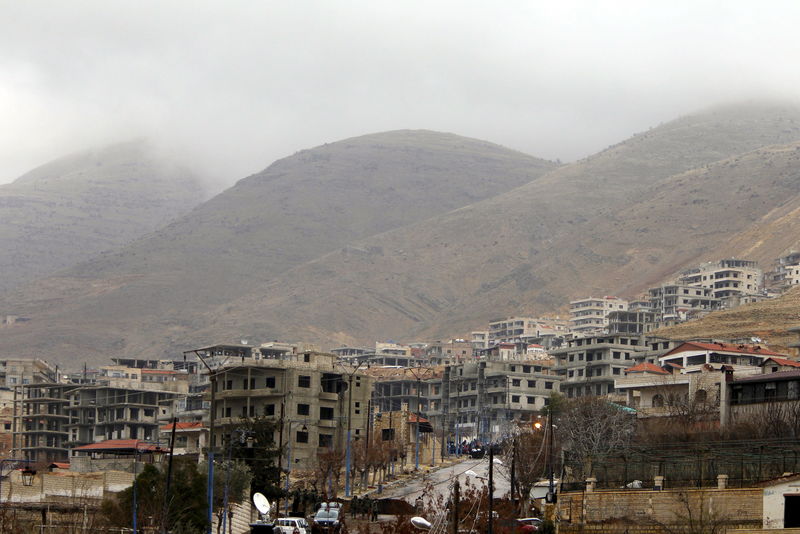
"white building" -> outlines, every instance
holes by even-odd
[[[591,297],[570,301],[570,328],[573,333],[581,335],[587,335],[604,332],[608,326],[608,314],[615,311],[626,311],[628,308],[628,301],[612,296],[606,296],[601,298]]]

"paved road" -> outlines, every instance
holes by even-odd
[[[402,499],[412,504],[420,497],[427,488],[432,485],[432,490],[434,498],[439,495],[449,495],[453,482],[457,476],[463,488],[468,478],[471,485],[478,487],[487,484],[488,472],[488,457],[480,460],[466,459],[449,467],[445,467],[397,484],[385,490],[379,497],[384,498],[393,498]],[[509,492],[510,484],[504,468],[495,464],[494,477],[495,496],[498,497]],[[468,471],[474,472],[477,476],[470,477],[464,473]],[[431,495],[424,495],[423,499],[427,502]]]

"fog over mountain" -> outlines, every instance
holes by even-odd
[[[102,361],[111,356],[170,357],[194,346],[245,338],[255,342],[277,338],[319,342],[324,348],[340,343],[370,343],[377,339],[428,339],[463,334],[501,314],[555,312],[574,297],[610,293],[631,296],[683,268],[722,255],[748,255],[763,262],[799,243],[798,233],[780,231],[800,226],[800,111],[796,106],[767,103],[714,108],[678,118],[577,162],[560,166],[488,142],[424,130],[387,132],[352,138],[302,151],[278,161],[155,232],[113,252],[105,253],[0,297],[0,311],[28,319],[2,329],[0,352]]]
[[[372,132],[422,128],[489,140],[545,159],[571,161],[592,154],[637,132],[709,105],[755,98],[795,98],[800,92],[800,72],[787,66],[800,50],[799,4],[787,0],[771,2],[769,9],[754,9],[752,2],[671,2],[662,4],[624,0],[610,5],[584,1],[557,3],[514,1],[498,3],[440,2],[235,2],[224,5],[178,0],[172,2],[87,0],[80,2],[0,2],[0,117],[0,183],[9,182],[35,166],[77,150],[143,136],[184,157],[184,162],[221,189],[298,149]]]

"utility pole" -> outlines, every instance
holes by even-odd
[[[489,443],[489,460],[488,483],[488,523],[487,534],[493,534],[493,492],[494,488],[493,483],[493,467],[494,463],[493,448],[493,444]]]
[[[549,460],[549,487],[547,503],[555,504],[556,500],[554,481],[554,469],[553,446],[554,437],[553,430],[553,412],[551,406],[548,416],[549,438],[548,448],[549,450],[548,454]]]
[[[170,448],[166,482],[164,507],[162,529],[162,534],[167,534],[169,527],[169,512],[171,495],[170,494],[172,477],[173,459],[175,443],[176,429],[178,422],[178,418],[173,416],[170,444]]]
[[[460,485],[457,477],[454,482],[453,491],[453,503],[452,534],[459,534],[459,515],[460,493]]]
[[[216,405],[217,375],[200,354],[198,350],[184,352],[184,359],[185,361],[187,352],[193,352],[197,358],[201,361],[208,371],[211,391],[209,425],[209,439],[207,459],[208,461],[207,484],[207,519],[208,525],[207,534],[212,534],[213,512],[213,504],[214,492],[213,487],[214,465],[214,450]]]
[[[348,392],[349,396],[348,401],[347,431],[346,454],[345,492],[345,496],[350,497],[351,493],[350,477],[351,475],[351,422],[352,400],[352,393],[353,375],[351,374],[348,381]]]
[[[421,381],[419,376],[417,376],[417,400],[416,411],[417,415],[416,428],[416,435],[415,439],[416,443],[415,450],[415,470],[418,471],[419,469],[419,460],[420,438],[420,389]]]
[[[280,408],[280,417],[279,440],[279,456],[277,465],[280,467],[282,462],[283,446],[284,417],[285,413],[285,402],[282,400]],[[276,505],[275,509],[277,518],[277,512],[280,508],[280,494],[276,499]],[[278,476],[278,486],[280,486],[280,473]],[[291,435],[289,435],[289,439],[291,439]],[[287,475],[288,478],[288,472]],[[288,494],[287,497],[288,500]]]

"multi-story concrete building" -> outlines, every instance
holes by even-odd
[[[493,321],[489,323],[488,346],[499,343],[533,342],[547,336],[564,335],[570,330],[568,322],[557,317],[536,317],[518,316]]]
[[[628,302],[617,297],[609,296],[599,298],[591,297],[570,301],[570,329],[574,334],[581,335],[590,335],[604,332],[608,326],[608,314],[614,311],[626,311],[628,308]]]
[[[484,359],[445,367],[440,378],[428,382],[432,390],[430,410],[426,414],[439,432],[444,431],[450,442],[458,442],[472,439],[489,440],[497,438],[510,430],[512,421],[528,420],[546,406],[552,393],[558,391],[559,377],[551,370],[551,361],[507,360]]]
[[[757,295],[761,289],[762,273],[755,261],[731,258],[702,264],[698,267],[684,271],[678,280],[679,284],[694,287],[706,288],[711,290],[711,297],[718,299],[723,299],[745,295]]]
[[[39,383],[17,386],[13,419],[13,447],[28,459],[36,461],[63,462],[69,457],[69,449],[110,439],[128,439],[151,440],[156,438],[159,421],[165,419],[174,412],[174,402],[188,392],[188,382],[171,375],[171,379],[158,382],[143,380],[142,369],[132,369],[119,366],[107,366],[96,371],[94,383],[68,384]]]
[[[764,277],[765,281],[765,285],[767,289],[780,292],[800,283],[800,252],[796,251],[791,251],[775,261],[772,268]]]
[[[209,438],[214,447],[221,447],[225,441],[222,437],[236,430],[242,419],[264,417],[276,422],[283,437],[283,446],[291,450],[293,468],[306,469],[315,467],[319,450],[333,449],[344,450],[348,420],[354,440],[366,432],[372,379],[356,367],[340,365],[335,354],[312,352],[298,352],[296,347],[265,347],[216,345],[193,351],[202,357],[212,370],[216,387],[210,409],[216,429]],[[277,443],[281,436],[276,435],[273,440]],[[205,400],[212,401],[210,392]]]
[[[69,402],[67,394],[78,386],[71,384],[40,383],[18,386],[14,404],[13,427],[13,443],[12,447],[16,454],[35,462],[65,462],[68,457],[68,445],[69,434],[67,426],[71,420],[65,409]]]
[[[633,365],[637,353],[643,353],[650,349],[642,336],[611,335],[599,335],[590,337],[576,338],[569,341],[568,346],[551,352],[556,360],[556,371],[561,378],[561,392],[568,397],[611,395],[617,394],[613,380],[622,376],[625,369]]]
[[[12,388],[19,385],[38,383],[53,383],[57,382],[57,368],[46,361],[39,359],[7,358],[0,360],[0,387],[5,387]]]
[[[636,310],[638,311],[615,311],[608,314],[608,323],[607,330],[610,335],[618,334],[629,335],[643,334],[652,330],[657,320],[657,314],[651,311]]]
[[[689,313],[701,310],[706,312],[720,308],[720,299],[713,297],[713,289],[707,287],[693,286],[686,284],[665,284],[660,286],[648,289],[648,297],[651,310],[659,315],[661,320],[685,320]]]
[[[426,357],[429,365],[449,365],[471,360],[474,358],[474,350],[472,342],[462,339],[453,339],[446,342],[437,342],[429,344],[426,351]]]

